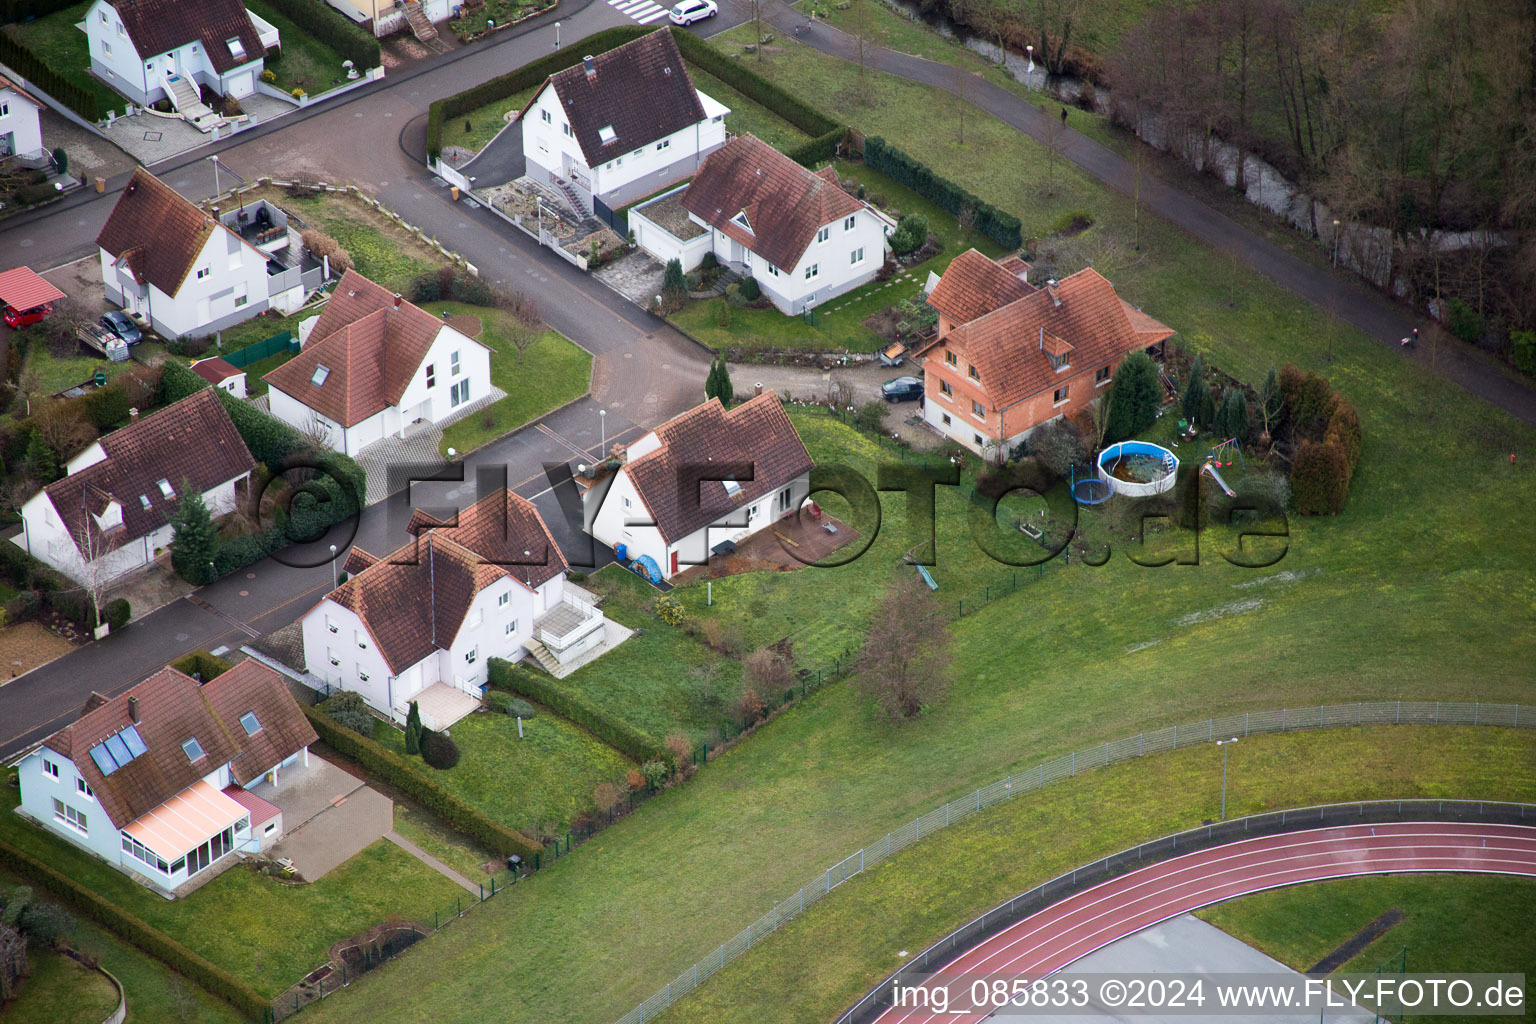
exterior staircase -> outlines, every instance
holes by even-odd
[[[530,638],[522,644],[532,657],[548,672],[553,676],[560,668],[560,664],[551,652],[537,639]]]
[[[198,89],[190,81],[180,74],[168,74],[165,78],[165,88],[169,95],[173,108],[187,121],[204,133],[210,132],[213,128],[228,123],[223,118],[201,102]]]
[[[579,217],[585,216],[587,212],[579,194],[565,179],[552,175],[553,184],[558,188],[570,211],[574,212]]]
[[[409,0],[404,6],[406,18],[415,38],[419,41],[424,43],[437,38],[438,32],[426,15],[421,4],[420,0]]]

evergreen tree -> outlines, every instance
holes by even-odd
[[[1228,388],[1216,418],[1216,431],[1223,439],[1234,438],[1241,442],[1246,442],[1249,430],[1248,408],[1245,395],[1239,388]]]
[[[56,454],[42,438],[39,432],[33,429],[23,457],[30,466],[39,484],[46,485],[59,477]]]
[[[711,363],[705,382],[706,399],[718,398],[720,394],[720,365],[718,360]]]
[[[683,292],[686,286],[684,274],[679,260],[671,259],[665,266],[662,286],[664,292],[675,294]]]
[[[422,725],[417,701],[411,701],[409,705],[409,711],[405,729],[404,743],[406,755],[418,755],[420,751],[420,742]]]
[[[1214,413],[1213,401],[1210,389],[1204,378],[1203,358],[1197,355],[1191,367],[1189,380],[1182,399],[1183,417],[1191,423],[1204,427],[1210,426]]]
[[[717,360],[718,372],[718,396],[723,404],[728,406],[734,401],[734,390],[724,358],[722,357]]]
[[[203,585],[213,582],[216,576],[213,565],[217,552],[218,539],[208,509],[200,492],[185,485],[177,514],[173,520],[172,560],[173,568],[184,580],[195,585]]]
[[[1109,421],[1105,431],[1105,443],[1111,443],[1132,437],[1149,427],[1155,420],[1161,401],[1161,390],[1155,365],[1145,352],[1138,351],[1127,356],[1117,369],[1108,399],[1110,403]]]

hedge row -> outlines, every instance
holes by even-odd
[[[648,31],[637,26],[624,26],[600,31],[508,73],[485,81],[467,90],[434,102],[429,106],[428,135],[427,144],[429,161],[436,161],[441,155],[442,125],[447,118],[454,118],[515,94],[540,83],[550,75],[580,63],[584,56],[607,51],[641,36]]]
[[[77,586],[57,571],[12,542],[0,542],[0,572],[11,586],[19,590],[34,590],[46,593],[70,589]]]
[[[831,162],[837,156],[837,148],[847,134],[846,128],[839,126],[788,151],[786,155],[802,165],[811,168]]]
[[[582,695],[564,687],[552,678],[532,672],[502,659],[493,657],[488,660],[488,680],[491,686],[505,690],[545,706],[555,713],[585,728],[595,736],[629,757],[640,762],[658,760],[675,767],[675,756],[647,734],[591,703]]]
[[[18,23],[31,19],[37,19],[73,6],[79,0],[0,0],[0,24]]]
[[[42,59],[8,35],[0,33],[0,62],[8,66],[32,84],[88,121],[99,121],[104,114],[94,93],[70,81],[47,65]]]
[[[309,0],[269,0],[270,5],[309,35],[328,46],[345,60],[351,60],[360,73],[381,65],[381,47],[377,38],[365,31],[325,4]]]
[[[0,858],[10,870],[39,885],[89,919],[113,932],[129,944],[161,961],[213,994],[226,1000],[248,1017],[266,1020],[271,1004],[256,991],[229,973],[160,931],[69,877],[19,849],[0,840]]]
[[[1008,249],[1017,249],[1023,245],[1021,222],[1018,218],[991,205],[950,180],[939,175],[922,163],[879,137],[871,137],[865,142],[864,159],[866,164],[900,184],[910,188],[956,217],[969,211],[974,229]]]
[[[542,852],[542,847],[521,833],[492,819],[424,774],[399,755],[357,732],[342,726],[314,707],[305,707],[305,711],[320,738],[336,751],[356,761],[367,770],[419,802],[453,827],[503,857],[516,853],[526,858]]]

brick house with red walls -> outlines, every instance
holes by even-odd
[[[930,426],[988,459],[1011,450],[1024,436],[1049,421],[1084,409],[1107,388],[1121,360],[1131,352],[1155,348],[1175,332],[1118,297],[1110,282],[1090,268],[1037,288],[1027,283],[1029,265],[1015,256],[996,262],[971,249],[954,260],[927,298],[938,313],[937,341],[923,353],[925,377],[924,419]]]

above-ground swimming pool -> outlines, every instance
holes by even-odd
[[[1136,497],[1155,495],[1169,490],[1176,483],[1179,460],[1171,451],[1158,445],[1146,442],[1127,441],[1112,445],[1102,451],[1098,459],[1099,476],[1113,493]]]

